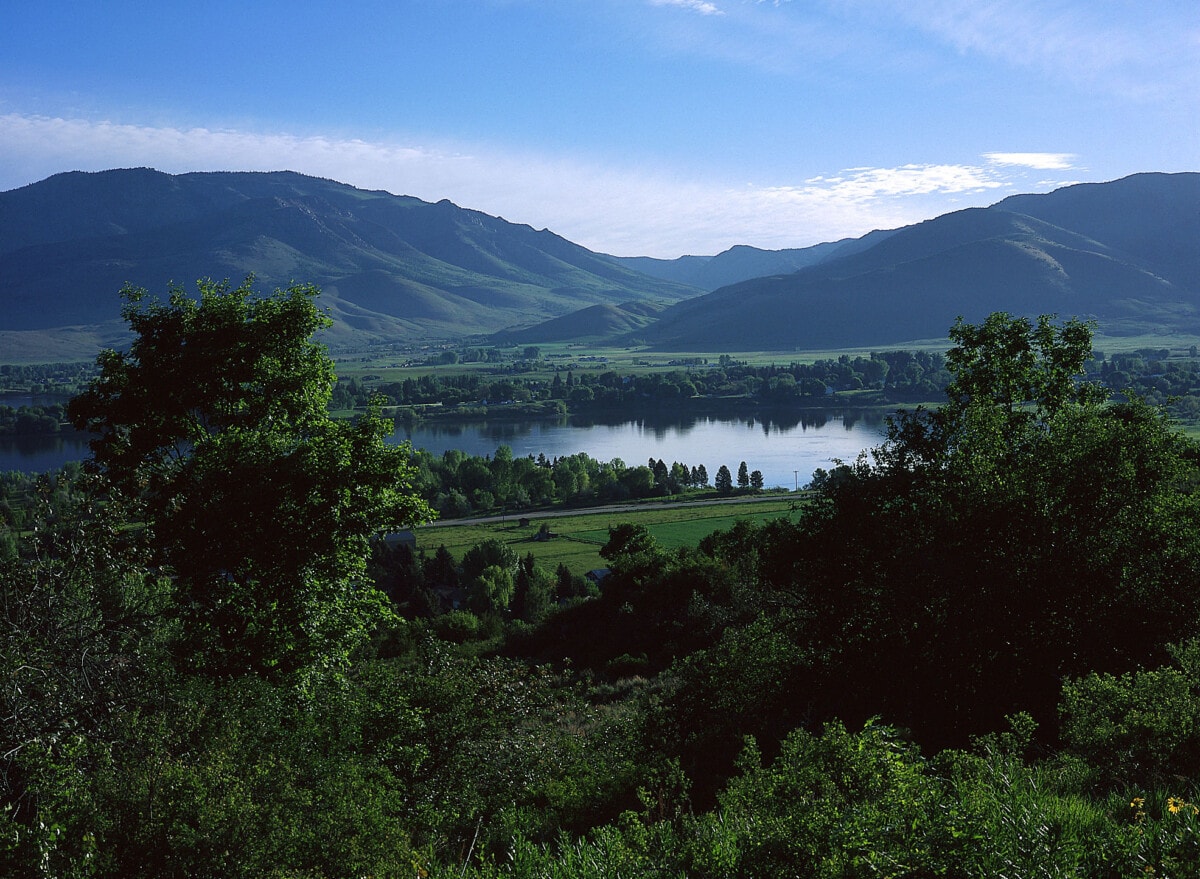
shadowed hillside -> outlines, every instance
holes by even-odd
[[[789,274],[745,281],[678,304],[664,311],[658,322],[638,335],[665,349],[782,349],[885,344],[939,337],[958,314],[974,321],[997,309],[1027,315],[1050,312],[1095,319],[1104,333],[1200,332],[1200,174],[1145,174],[1110,183],[1074,186],[1045,195],[1015,196],[987,209],[963,210],[897,231],[867,249]]]
[[[627,333],[634,333],[651,324],[664,307],[659,304],[634,302],[617,305],[604,304],[592,306],[523,330],[500,332],[493,337],[497,343],[520,344],[533,341],[546,342],[573,340],[604,339]]]
[[[147,168],[90,174],[71,172],[0,195],[0,273],[7,283],[0,307],[0,331],[43,332],[60,327],[102,325],[119,317],[119,289],[127,282],[161,293],[172,280],[188,287],[199,277],[240,279],[253,272],[262,287],[283,286],[295,279],[313,283],[323,289],[322,303],[335,319],[330,341],[348,343],[382,339],[464,335],[535,323],[588,305],[634,301],[674,301],[696,293],[692,288],[642,275],[553,234],[443,202],[433,204],[292,173],[215,173],[168,175]]]

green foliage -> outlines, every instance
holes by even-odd
[[[772,746],[804,720],[794,695],[806,661],[803,649],[796,644],[779,620],[763,615],[747,624],[726,627],[714,645],[695,651],[676,662],[671,671],[678,684],[664,695],[660,709],[651,718],[663,740],[672,743],[694,783],[697,801],[708,805],[723,782],[733,774],[734,762],[746,736],[752,736]]]
[[[93,443],[94,466],[126,501],[142,503],[150,546],[176,578],[183,661],[212,675],[342,667],[384,611],[380,595],[362,586],[370,537],[425,517],[429,510],[412,495],[408,449],[384,445],[389,426],[373,411],[354,424],[331,421],[326,410],[333,381],[332,363],[309,336],[328,322],[314,304],[316,289],[302,285],[257,298],[249,281],[238,287],[201,281],[197,300],[174,288],[167,302],[147,301],[144,291],[126,288],[124,314],[136,336],[128,353],[107,352],[99,359],[100,375],[70,407],[74,423],[99,435]]]
[[[731,494],[733,487],[733,481],[732,476],[727,466],[723,464],[718,468],[714,483],[716,489],[719,494],[726,495]]]
[[[617,526],[609,528],[609,540],[600,552],[601,556],[610,561],[615,561],[624,556],[632,556],[642,554],[654,554],[660,551],[656,542],[643,525],[622,524]]]
[[[1041,315],[1036,322],[997,311],[977,325],[971,325],[958,318],[948,334],[955,345],[947,355],[947,366],[953,378],[946,390],[950,412],[955,415],[971,407],[997,411],[1013,420],[1022,412],[1029,418],[1044,419],[1068,403],[1100,403],[1107,395],[1095,386],[1076,382],[1091,354],[1092,325],[1073,319],[1056,328],[1050,316]]]
[[[127,719],[122,752],[96,780],[98,837],[103,843],[98,864],[101,875],[258,877],[280,872],[314,876],[400,875],[397,865],[406,861],[409,844],[404,828],[412,814],[405,781],[416,773],[425,755],[416,743],[422,730],[420,718],[391,683],[365,669],[353,687],[322,691],[317,699],[296,699],[293,689],[253,677],[219,683],[194,677],[175,682],[169,710],[134,714]]]
[[[515,572],[519,560],[515,551],[505,543],[495,538],[488,538],[473,546],[464,554],[461,565],[463,579],[469,581],[480,576],[491,566],[506,571]]]
[[[170,596],[169,586],[125,538],[113,510],[73,505],[34,518],[35,533],[25,553],[0,560],[0,875],[75,875],[97,856],[100,846],[93,775],[111,762],[121,746],[124,718],[141,704],[158,680],[163,643],[159,620]]]
[[[1194,640],[1170,649],[1175,665],[1116,674],[1091,674],[1064,684],[1061,709],[1063,716],[1063,737],[1068,750],[1084,759],[1097,773],[1105,788],[1127,789],[1140,785],[1152,788],[1169,788],[1177,778],[1196,779],[1200,774],[1200,644]]]
[[[730,874],[751,877],[802,875],[816,877],[941,874],[947,865],[931,849],[931,838],[943,794],[914,749],[888,728],[869,724],[860,734],[849,734],[840,724],[830,724],[819,737],[799,731],[788,736],[778,757],[767,766],[759,766],[757,751],[752,745],[741,759],[747,772],[733,781],[721,797],[721,820],[736,827],[736,856]],[[722,875],[719,864],[706,864],[697,872],[701,875]]]
[[[613,572],[600,588],[539,566],[533,525],[438,532],[463,558],[460,572],[446,545],[427,556],[370,538],[425,511],[412,493],[449,473],[474,500],[678,489],[702,474],[680,463],[629,467],[573,455],[553,462],[448,453],[436,462],[385,447],[377,414],[336,426],[324,411],[330,372],[305,335],[322,320],[305,288],[256,299],[248,286],[202,285],[200,297],[147,305],[132,292],[128,312],[139,333],[128,355],[105,354],[97,380],[71,412],[99,430],[94,477],[71,474],[11,484],[5,516],[23,517],[0,557],[0,874],[18,876],[434,876],[858,877],[1193,876],[1200,870],[1200,641],[1199,452],[1155,409],[1137,400],[1110,405],[1073,378],[1090,345],[1086,326],[994,316],[979,327],[957,324],[950,404],[896,419],[883,447],[818,479],[818,501],[770,522],[741,521],[688,547],[678,535],[712,531],[693,507],[660,519],[586,526]],[[438,614],[432,589],[462,584],[472,610]],[[414,619],[396,621],[368,577]],[[880,360],[922,382],[920,362]],[[609,386],[567,371],[571,391]],[[772,388],[787,394],[796,375],[779,373]],[[371,629],[388,659],[369,657]],[[155,404],[186,373],[194,382]]]
[[[437,616],[433,623],[434,630],[441,639],[457,643],[463,643],[474,639],[478,636],[480,629],[480,622],[477,616],[469,611],[461,610],[454,610]]]
[[[976,753],[947,753],[940,758],[948,778],[951,799],[942,809],[944,825],[939,831],[940,844],[947,846],[961,875],[984,877],[998,876],[1099,877],[1134,875],[1136,859],[1130,850],[1137,844],[1129,829],[1101,803],[1092,802],[1062,786],[1062,778],[1053,767],[1029,766],[1002,741],[1005,736],[985,738]]]
[[[1027,709],[1051,729],[1061,676],[1122,669],[1162,656],[1162,644],[1194,633],[1200,613],[1200,597],[1188,585],[1200,578],[1200,498],[1194,493],[1197,453],[1161,413],[1137,401],[1104,406],[1096,389],[1072,384],[1070,374],[1091,349],[1085,327],[1071,323],[1060,330],[999,315],[980,328],[956,327],[964,347],[947,355],[955,376],[947,408],[897,417],[884,446],[822,483],[822,497],[790,532],[781,528],[761,550],[765,580],[791,594],[801,625],[795,636],[816,649],[837,676],[813,682],[818,711],[860,720],[876,712],[912,728],[930,745],[963,744],[969,736],[995,728],[1005,715]]]

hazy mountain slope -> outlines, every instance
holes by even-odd
[[[118,290],[127,281],[160,293],[171,280],[189,287],[200,277],[239,279],[252,272],[265,289],[299,280],[319,285],[336,322],[330,338],[345,342],[383,338],[464,335],[535,323],[591,304],[679,300],[697,291],[641,274],[553,234],[443,202],[435,204],[287,172],[166,175],[146,168],[89,174],[68,173],[0,195],[0,276],[6,280],[0,299],[0,330],[43,331],[55,327],[101,324],[118,316]]]
[[[1095,318],[1105,332],[1200,331],[1200,286],[1198,278],[1200,174],[1140,175],[1114,183],[1072,187],[1045,195],[1012,197],[992,207],[955,212],[895,232],[866,249],[789,274],[732,285],[668,308],[655,325],[637,334],[668,350],[741,350],[889,344],[924,338],[942,338],[957,314],[976,321],[995,309],[1030,315],[1045,313]]]
[[[582,309],[526,329],[500,332],[493,337],[497,343],[550,342],[572,340],[598,340],[638,331],[652,323],[664,306],[653,303],[626,303],[619,305],[601,304]]]
[[[838,257],[865,246],[869,237],[871,244],[890,235],[890,231],[873,233],[860,239],[848,239],[801,248],[767,250],[744,245],[735,246],[715,256],[685,256],[672,260],[666,260],[647,257],[611,257],[619,264],[655,277],[686,284],[708,291],[753,278],[788,273]]]
[[[1103,184],[1080,184],[1043,195],[1016,195],[997,203],[997,208],[1026,214],[1104,242],[1112,249],[1136,261],[1152,264],[1159,273],[1176,283],[1196,287],[1200,286],[1200,174],[1140,174]]]

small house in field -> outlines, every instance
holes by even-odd
[[[607,568],[600,569],[594,569],[589,571],[584,575],[586,579],[600,587],[612,572]]]

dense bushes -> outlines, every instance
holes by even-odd
[[[11,532],[0,566],[0,874],[19,876],[93,876],[862,877],[1193,876],[1200,872],[1200,553],[1199,454],[1156,410],[1138,400],[1111,405],[1073,378],[1091,341],[1084,327],[995,316],[978,327],[956,326],[948,406],[897,418],[883,447],[821,480],[818,500],[795,517],[709,536],[697,547],[666,551],[637,526],[614,527],[603,553],[613,573],[591,593],[566,569],[550,574],[500,541],[483,542],[460,560],[368,543],[369,534],[422,511],[414,496],[424,471],[378,451],[378,422],[332,429],[309,404],[328,397],[322,360],[310,359],[291,414],[256,396],[285,356],[255,365],[255,333],[204,332],[290,314],[293,331],[311,317],[304,291],[258,310],[244,292],[219,289],[200,301],[136,312],[155,328],[206,341],[238,375],[214,383],[218,409],[181,408],[182,440],[162,411],[128,425],[106,400],[147,379],[132,363],[109,360],[100,387],[74,411],[109,426],[97,474],[32,482],[21,535]],[[528,491],[525,466],[561,491],[605,484],[585,460],[522,464],[501,453],[492,459],[442,458],[474,492]],[[253,492],[259,483],[295,527],[274,530],[254,520]],[[465,608],[445,613],[434,588],[461,597]]]

